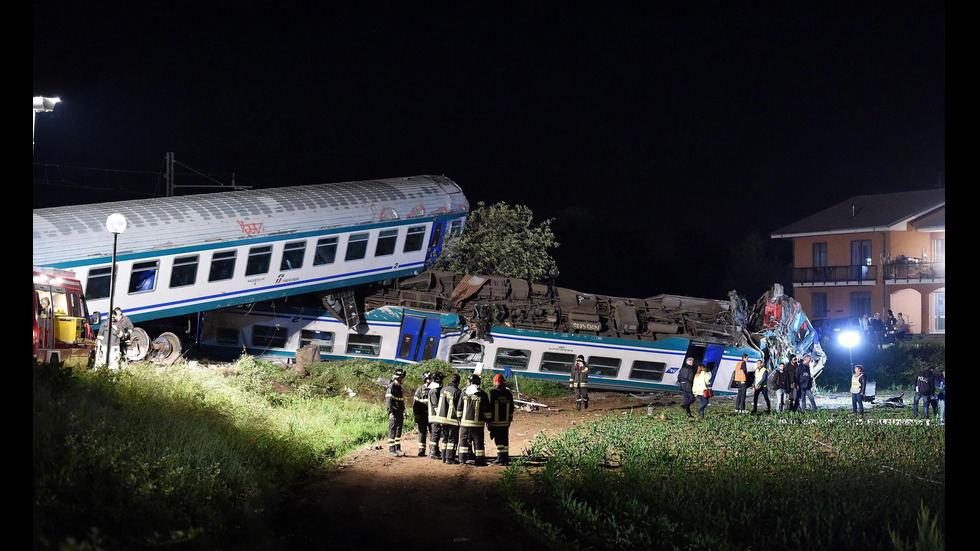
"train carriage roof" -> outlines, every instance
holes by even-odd
[[[33,210],[33,265],[48,265],[108,257],[111,239],[105,224],[109,214],[120,213],[127,219],[127,228],[120,238],[118,255],[238,241],[245,237],[269,237],[365,225],[436,214],[469,211],[468,202],[459,187],[451,179],[441,176],[415,176],[400,178],[309,185],[257,190],[227,192],[38,209]]]

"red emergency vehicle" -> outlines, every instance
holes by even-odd
[[[95,343],[81,284],[73,272],[69,271],[35,266],[33,270],[33,353],[35,361],[58,364],[73,356],[89,357]]]

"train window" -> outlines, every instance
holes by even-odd
[[[530,350],[503,348],[499,348],[496,353],[494,368],[502,368],[507,367],[518,370],[524,370],[528,369],[531,354]]]
[[[660,362],[653,362],[637,360],[633,362],[632,369],[629,377],[632,379],[638,379],[652,381],[661,381],[667,364]]]
[[[287,329],[283,327],[275,327],[271,326],[255,325],[252,329],[252,346],[262,348],[285,348],[287,341]]]
[[[540,367],[540,371],[545,372],[555,372],[570,373],[575,363],[575,355],[562,353],[545,352],[542,356]]]
[[[617,358],[591,356],[587,359],[587,363],[590,374],[593,374],[608,377],[613,377],[617,376],[621,364],[621,360]]]
[[[224,251],[222,252],[217,252],[212,255],[212,259],[208,281],[211,282],[232,279],[234,272],[236,251]]]
[[[398,232],[397,228],[388,230],[383,230],[380,232],[376,247],[375,256],[384,256],[393,254],[395,250]]]
[[[316,246],[313,264],[314,266],[332,264],[335,260],[338,243],[338,237],[330,237],[319,239]]]
[[[171,273],[170,288],[192,285],[196,282],[196,278],[199,260],[198,256],[189,256],[185,257],[179,257],[175,259]]]
[[[287,270],[298,269],[302,267],[305,253],[306,241],[298,241],[285,244],[281,262],[280,270]]]
[[[367,335],[349,334],[346,352],[348,354],[372,356],[380,356],[381,336]]]
[[[246,276],[268,273],[271,263],[272,249],[272,245],[261,246],[253,247],[249,250],[245,273]]]
[[[110,293],[110,281],[111,267],[95,268],[89,271],[86,286],[86,299],[91,301],[95,299],[108,298]]]
[[[319,346],[321,352],[333,352],[334,333],[314,330],[301,330],[300,343],[301,347],[314,344]]]
[[[368,233],[352,234],[348,239],[347,250],[345,256],[345,261],[349,261],[363,259],[366,254],[367,246],[369,237]]]
[[[411,359],[414,351],[414,335],[407,333],[403,335],[399,348],[398,357],[401,358]]]
[[[463,225],[463,220],[461,219],[451,220],[449,233],[448,237],[451,238],[456,236],[462,233]]]
[[[223,327],[217,328],[215,337],[217,343],[222,345],[237,346],[240,344],[239,339],[239,331],[233,328]]]
[[[424,244],[426,226],[414,226],[408,228],[403,252],[412,252],[421,250]]]
[[[133,264],[128,291],[130,294],[154,291],[157,277],[159,270],[159,260],[139,262]]]
[[[438,342],[437,338],[432,336],[428,336],[424,342],[423,347],[421,360],[423,361],[431,359],[435,356],[436,350],[436,346]]]

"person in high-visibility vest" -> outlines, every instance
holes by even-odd
[[[488,396],[480,387],[481,379],[479,375],[473,374],[466,380],[469,384],[463,389],[461,398],[457,406],[457,413],[460,421],[459,464],[465,464],[472,457],[475,466],[486,466],[485,441],[485,424],[491,420],[490,404]]]
[[[422,383],[416,390],[413,402],[413,414],[419,431],[418,450],[417,456],[421,457],[426,455],[426,441],[429,430],[429,424],[428,387],[432,380],[432,375],[429,371],[423,372]]]
[[[407,373],[402,369],[396,369],[393,374],[393,379],[386,389],[385,399],[389,420],[388,441],[389,455],[399,457],[406,455],[401,449],[401,436],[404,417],[404,412],[405,406],[404,402],[402,384]]]
[[[747,372],[749,355],[747,353],[742,355],[742,360],[736,364],[734,374],[734,379],[737,389],[737,394],[735,402],[735,409],[736,413],[746,413],[746,402],[747,380],[748,382]]]
[[[588,367],[585,363],[585,358],[581,355],[577,356],[575,364],[571,370],[569,382],[569,387],[573,388],[576,401],[577,410],[582,410],[583,404],[586,410],[589,406],[588,385]]]
[[[505,385],[505,377],[498,372],[493,379],[494,387],[489,394],[491,413],[491,419],[489,423],[489,432],[496,445],[497,455],[494,464],[506,466],[510,464],[509,459],[509,427],[513,420],[515,406],[512,394]]]

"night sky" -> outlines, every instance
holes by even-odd
[[[539,219],[553,218],[558,240],[559,284],[585,291],[633,296],[673,293],[722,298],[720,286],[728,249],[753,233],[766,237],[777,228],[854,195],[925,189],[945,184],[945,7],[943,3],[772,3],[764,9],[719,3],[573,9],[563,5],[427,2],[411,7],[359,2],[356,8],[284,8],[274,3],[142,3],[132,10],[61,2],[34,2],[33,94],[62,97],[54,112],[37,115],[33,207],[144,197],[163,192],[159,172],[167,151],[195,170],[256,188],[442,173],[460,184],[474,206],[478,201],[527,204]],[[771,243],[773,254],[786,255],[787,244]]]

